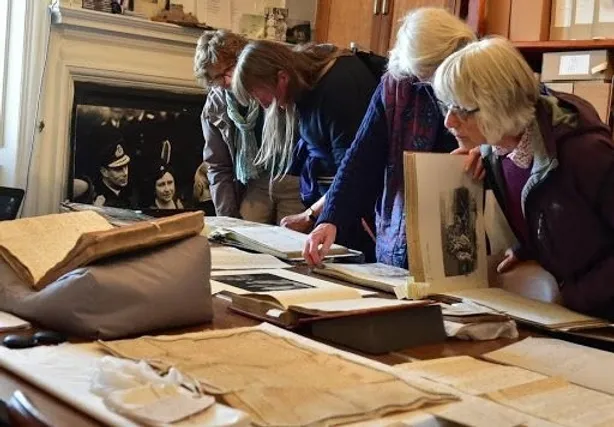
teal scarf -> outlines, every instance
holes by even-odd
[[[235,171],[237,178],[241,183],[246,184],[250,179],[254,179],[259,176],[260,170],[254,163],[258,150],[257,142],[254,130],[258,119],[259,109],[258,103],[252,100],[249,105],[247,113],[245,117],[240,114],[238,104],[236,100],[229,91],[225,91],[228,115],[234,124],[236,128],[233,141],[235,153]]]

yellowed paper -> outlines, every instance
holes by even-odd
[[[230,270],[253,269],[269,269],[291,268],[290,264],[285,263],[271,255],[246,252],[236,248],[224,246],[211,247],[211,265],[213,270]]]
[[[567,426],[574,427],[604,427],[614,425],[614,397],[606,394],[571,384],[560,378],[548,378],[532,383],[517,386],[487,394],[490,399],[523,412]]]
[[[402,301],[380,298],[364,298],[360,299],[351,299],[316,302],[311,301],[297,304],[293,304],[293,307],[304,309],[315,312],[330,313],[347,312],[361,310],[369,310],[383,308],[397,307],[418,306],[425,305],[424,301]]]
[[[483,398],[473,397],[463,397],[462,401],[444,405],[423,409],[424,411],[445,419],[470,427],[553,427],[561,425],[544,420],[535,417]]]
[[[310,425],[318,423],[338,424],[378,417],[392,412],[413,410],[425,406],[454,400],[453,395],[421,389],[391,372],[370,366],[339,355],[334,355],[303,345],[291,338],[283,338],[257,328],[241,328],[180,336],[151,337],[100,343],[106,350],[116,355],[132,359],[145,359],[154,366],[164,369],[173,366],[189,377],[200,382],[205,391],[219,395],[232,406],[249,413],[256,425]]]
[[[602,392],[614,395],[614,368],[614,354],[599,350],[559,340],[547,338],[528,338],[524,340],[485,355],[487,359],[506,364],[520,367],[547,375],[561,377],[573,383]]]
[[[531,371],[515,367],[496,364],[475,359],[468,356],[458,356],[398,365],[394,368],[424,377],[436,382],[448,385],[462,392],[474,395],[478,395],[513,386],[543,379],[545,376]]]
[[[75,246],[80,237],[85,233],[113,229],[112,225],[98,213],[91,211],[48,215],[0,222],[0,254],[15,268],[7,258],[11,256],[18,260],[25,268],[25,273],[29,283],[33,284],[38,282],[47,272],[63,260]]]
[[[498,288],[484,288],[482,289],[468,289],[442,293],[447,295],[461,298],[507,314],[511,317],[554,329],[567,328],[578,326],[604,325],[609,324],[602,320],[572,311],[560,305],[533,300]]]

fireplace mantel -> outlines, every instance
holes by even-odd
[[[194,79],[192,66],[195,44],[202,30],[78,8],[58,7],[52,13],[53,19],[50,31],[39,115],[42,130],[37,134],[32,159],[28,202],[24,208],[24,215],[37,215],[58,212],[61,201],[66,199],[69,182],[71,120],[74,98],[74,82],[91,82],[119,87],[127,87],[168,91],[178,93],[201,94],[203,90]]]
[[[153,42],[164,43],[174,43],[192,46],[202,31],[197,28],[180,26],[117,14],[104,13],[77,7],[60,7],[52,11],[53,24],[74,31],[97,33],[101,38],[105,35],[146,39]]]

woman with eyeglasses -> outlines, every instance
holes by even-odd
[[[194,70],[196,78],[203,82],[208,92],[201,119],[205,141],[204,156],[211,194],[217,215],[243,218],[252,221],[266,223],[279,223],[283,217],[301,212],[303,208],[299,195],[299,177],[289,175],[270,183],[270,172],[264,167],[255,165],[254,160],[262,144],[263,112],[256,101],[249,102],[247,106],[240,105],[229,89],[237,59],[239,55],[248,42],[244,37],[224,30],[204,31],[198,42],[194,59]]]
[[[594,108],[587,102],[573,95],[553,92],[550,96],[541,95],[532,71],[519,52],[506,39],[492,38],[473,43],[448,58],[437,70],[433,82],[435,92],[447,111],[445,124],[466,152],[479,146],[488,184],[493,190],[519,243],[499,266],[499,272],[511,269],[519,260],[534,259],[557,279],[564,303],[571,309],[601,317],[614,318],[614,171],[614,146],[610,129],[602,122]],[[476,169],[480,157],[474,155],[467,158],[472,170]]]
[[[376,260],[380,262],[404,268],[408,266],[405,219],[403,163],[403,151],[452,152],[457,146],[456,142],[443,126],[443,118],[429,82],[436,68],[447,56],[475,39],[473,32],[466,24],[443,9],[433,8],[421,8],[411,12],[406,16],[398,33],[396,43],[390,54],[388,69],[375,92],[359,130],[344,159],[326,198],[326,202],[315,229],[310,235],[304,250],[304,255],[309,264],[319,264],[337,238],[338,233],[354,218],[362,199],[377,198],[376,211]]]

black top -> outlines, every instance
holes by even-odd
[[[319,159],[319,164],[315,171],[318,176],[334,176],[347,150],[351,144],[361,123],[377,84],[375,77],[359,58],[355,56],[344,56],[337,59],[335,63],[330,69],[320,80],[312,90],[305,92],[297,103],[299,122],[299,136],[305,142],[311,156]]]

